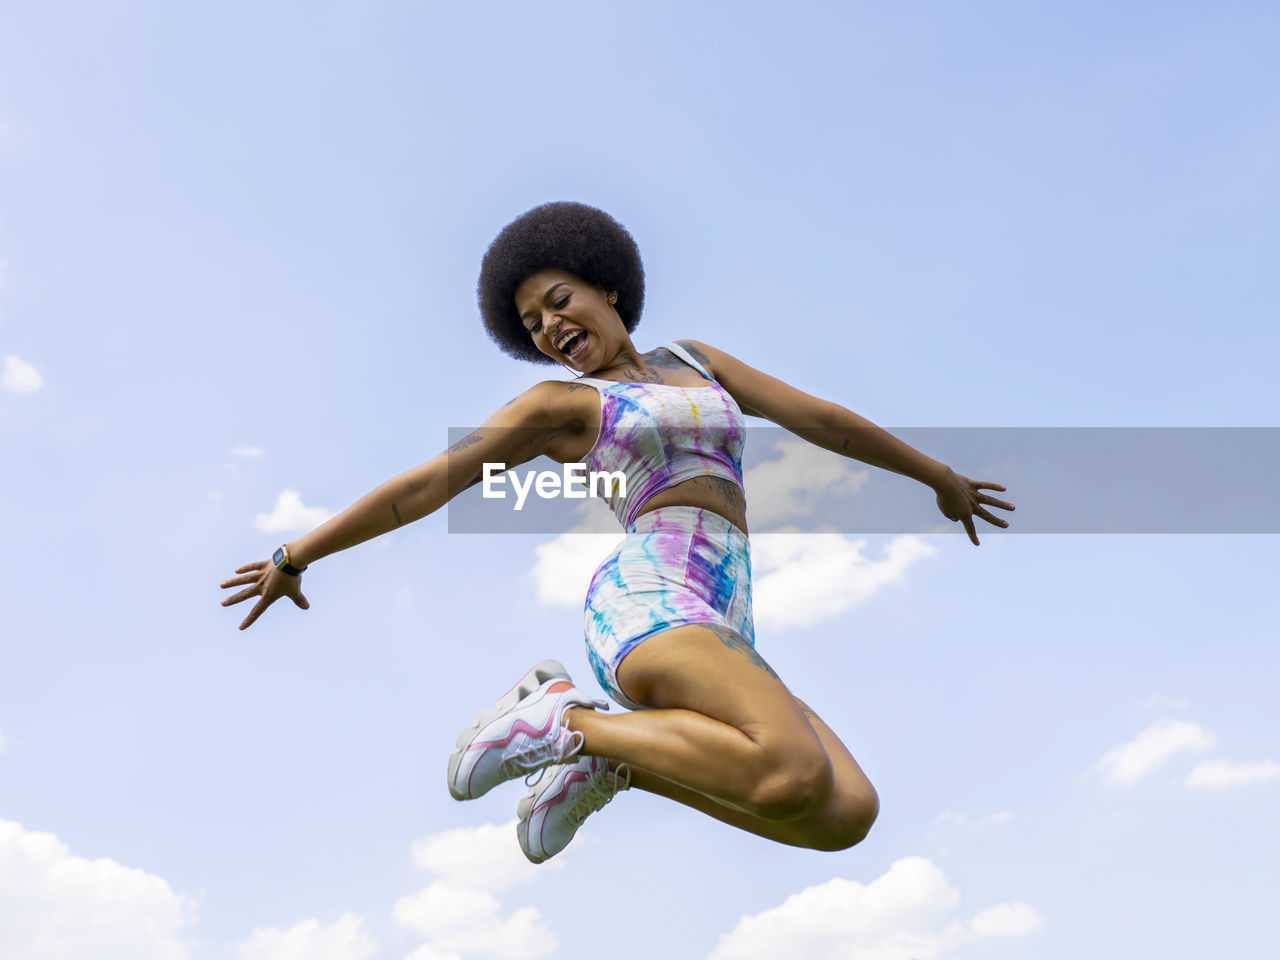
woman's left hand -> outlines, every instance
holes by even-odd
[[[979,491],[986,489],[1005,491],[1005,486],[992,482],[973,480],[950,471],[948,476],[936,487],[938,508],[948,520],[962,522],[973,545],[980,545],[972,517],[977,516],[998,527],[1008,528],[1008,520],[995,517],[986,510],[985,506],[993,506],[1012,511],[1016,508],[1010,503],[990,496]]]

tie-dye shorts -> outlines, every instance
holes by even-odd
[[[665,506],[637,518],[628,529],[626,538],[600,565],[593,577],[586,599],[584,621],[589,661],[602,688],[618,703],[633,710],[641,707],[625,696],[618,686],[616,672],[624,657],[640,643],[664,630],[691,624],[714,623],[729,627],[754,646],[751,594],[749,539],[744,532],[714,512],[695,507]]]

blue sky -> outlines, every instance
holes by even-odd
[[[311,611],[278,607],[242,634],[216,583],[292,534],[286,528],[342,508],[552,371],[508,361],[483,336],[473,296],[480,256],[501,225],[537,202],[574,198],[609,209],[639,240],[649,277],[641,347],[684,336],[704,341],[889,427],[1277,426],[1275,295],[1280,139],[1273,7],[1262,4],[823,4],[493,4],[223,4],[216,11],[138,3],[7,6],[0,14],[0,910],[0,954],[20,959],[411,960],[672,955],[725,960],[794,951],[859,960],[1143,954],[1176,959],[1257,951],[1280,935],[1266,892],[1279,882],[1274,536],[994,536],[816,536],[756,540],[758,646],[780,674],[842,734],[882,794],[882,817],[865,843],[834,856],[774,846],[634,791],[617,798],[562,856],[535,871],[514,845],[515,787],[460,805],[446,794],[443,768],[456,731],[537,659],[554,655],[590,686],[570,581],[608,546],[547,536],[448,535],[443,514],[318,564],[305,577]]]

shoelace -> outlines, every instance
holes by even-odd
[[[561,762],[577,754],[581,750],[585,737],[580,731],[568,731],[562,730],[558,736],[547,736],[536,740],[514,741],[504,750],[499,770],[508,778],[513,778],[521,774],[537,775],[533,782],[540,778],[542,769],[552,763]]]
[[[629,788],[631,776],[630,768],[625,763],[619,764],[616,770],[610,775],[606,764],[598,771],[594,771],[586,782],[585,786],[566,811],[564,815],[565,822],[576,829],[591,814],[598,811],[611,801],[616,793]]]

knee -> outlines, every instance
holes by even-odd
[[[879,800],[873,788],[866,794],[852,794],[836,798],[831,805],[831,814],[820,835],[815,838],[814,848],[825,851],[838,851],[848,849],[865,839],[878,816]]]
[[[833,773],[829,759],[823,751],[799,751],[788,755],[775,757],[756,782],[748,800],[749,811],[762,819],[773,821],[788,821],[802,818],[823,806],[830,798],[834,783]]]

